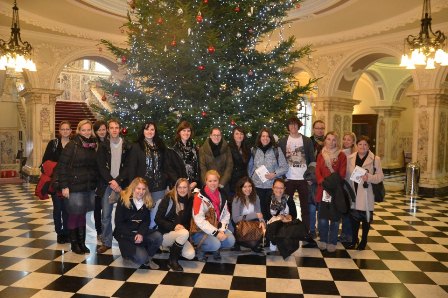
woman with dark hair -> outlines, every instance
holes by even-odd
[[[222,137],[222,133],[220,129],[216,127],[211,129],[209,137],[204,143],[200,149],[199,156],[199,161],[202,181],[205,181],[205,173],[210,170],[215,170],[221,175],[220,182],[220,188],[224,188],[227,193],[229,192],[229,184],[233,166],[232,156],[229,147],[227,143]]]
[[[350,177],[357,165],[367,171],[362,177],[363,184],[359,184],[351,180],[349,182],[353,189],[356,195],[356,200],[351,209],[352,227],[352,243],[347,247],[350,249],[364,250],[367,244],[368,234],[373,217],[374,205],[374,196],[371,183],[377,184],[384,180],[384,175],[382,170],[380,158],[370,151],[370,139],[365,136],[361,136],[357,141],[357,152],[351,154],[348,158],[348,169]],[[362,222],[362,236],[360,243],[358,237],[359,227]]]
[[[97,234],[97,240],[102,241],[101,237],[102,233],[101,215],[102,209],[102,198],[104,194],[105,189],[103,185],[99,185],[96,191],[95,201],[94,216],[95,227]],[[100,143],[104,142],[107,137],[108,139],[107,124],[106,122],[102,120],[97,120],[93,125],[93,131],[96,138],[98,142],[98,149],[100,144]]]
[[[175,142],[172,148],[166,151],[167,156],[165,160],[166,161],[165,166],[169,187],[173,187],[176,182],[179,178],[185,178],[189,180],[191,190],[200,185],[199,156],[197,147],[195,145],[192,140],[193,129],[190,123],[186,121],[182,121],[178,126],[176,132]]]
[[[272,186],[275,178],[279,178],[286,174],[288,167],[284,154],[277,146],[270,129],[266,128],[262,128],[259,133],[256,140],[256,147],[253,149],[251,158],[248,167],[248,172],[249,176],[254,182],[260,202],[261,210],[265,221],[268,221],[271,217],[269,208],[272,192]]]
[[[117,204],[115,215],[115,229],[113,234],[118,243],[123,258],[129,258],[137,264],[143,264],[146,269],[159,269],[159,265],[152,260],[162,242],[162,235],[157,231],[149,228],[150,209],[153,208],[153,202],[147,184],[146,179],[137,176],[126,189],[121,192],[121,198]]]
[[[252,180],[247,177],[243,177],[237,182],[236,187],[236,194],[232,202],[232,221],[236,224],[243,220],[250,221],[259,221],[260,223],[258,228],[265,230],[266,226],[261,211],[260,205],[260,201],[257,195],[255,190],[255,186]],[[255,252],[260,252],[263,250],[259,247],[250,247]],[[237,242],[235,246],[235,250],[239,250],[240,243]],[[240,245],[244,246],[243,244]]]
[[[247,176],[247,170],[248,164],[250,157],[250,149],[247,143],[246,135],[245,131],[241,126],[233,127],[231,138],[229,145],[232,156],[233,164],[233,168],[230,180],[230,192],[231,194],[235,193],[236,189],[237,183],[241,178]]]
[[[323,181],[333,173],[337,173],[340,178],[339,182],[342,182],[346,175],[347,160],[346,155],[342,152],[338,143],[338,136],[334,131],[326,133],[324,140],[324,146],[317,158],[316,168],[315,170],[317,185],[315,200],[319,205],[319,209],[318,213],[319,221],[318,225],[320,237],[319,248],[322,250],[326,250],[331,253],[336,251],[339,224],[342,214],[336,207],[337,201],[338,198],[330,196],[329,192],[326,192],[323,186]]]
[[[151,121],[146,121],[142,126],[139,132],[137,142],[133,145],[129,159],[129,165],[128,169],[130,182],[137,177],[141,177],[145,179],[154,202],[155,203],[164,197],[166,190],[166,175],[164,169],[166,147],[161,138],[159,137],[156,124]],[[151,227],[155,226],[154,218],[157,211],[155,207],[151,211]]]
[[[189,182],[186,178],[179,178],[176,182],[174,186],[160,202],[155,219],[159,230],[163,235],[162,247],[171,247],[168,265],[173,271],[183,271],[182,267],[178,262],[179,257],[182,256],[190,260],[194,258],[195,254],[195,250],[189,241],[189,231],[192,215],[193,199]]]
[[[56,235],[57,233],[57,243],[61,244],[69,242],[69,233],[67,225],[68,221],[68,214],[65,207],[65,200],[60,193],[60,189],[55,189],[50,193],[53,203],[53,216]],[[42,166],[47,161],[55,162],[54,169],[57,165],[63,149],[69,143],[72,130],[71,125],[69,121],[62,121],[59,125],[59,136],[48,143],[42,159]],[[52,181],[58,181],[57,175],[56,171],[53,171]]]
[[[86,233],[86,213],[94,210],[95,198],[95,190],[98,184],[98,174],[96,158],[96,154],[97,142],[92,133],[92,123],[88,120],[81,120],[77,127],[77,135],[65,146],[59,159],[57,170],[63,197],[67,198],[66,202],[66,207],[68,214],[68,227],[70,234],[71,249],[74,253],[79,254],[90,253],[89,248],[85,245]]]

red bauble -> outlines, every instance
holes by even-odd
[[[162,25],[164,21],[162,17],[161,17],[157,20],[157,24],[161,25],[161,23]]]
[[[127,128],[123,127],[121,130],[121,134],[124,135],[126,135],[128,132]]]
[[[128,61],[127,60],[126,56],[122,56],[121,59],[122,64],[124,64]]]
[[[206,117],[207,115],[208,114],[204,111],[201,112],[202,117]]]
[[[240,10],[241,10],[239,6],[238,6],[234,8],[235,13],[236,12],[240,12]]]
[[[208,4],[208,0],[203,0],[204,5],[205,4]]]
[[[107,101],[107,97],[106,94],[103,94],[101,98],[102,101]]]
[[[301,4],[299,3],[300,4],[296,4],[296,8],[299,9],[301,8]]]
[[[203,17],[201,15],[197,15],[196,18],[197,23],[202,23],[203,21]]]
[[[115,91],[113,95],[114,97],[118,97],[119,95],[118,91]]]
[[[173,47],[175,47],[177,44],[176,40],[174,40],[169,44]]]
[[[231,123],[231,125],[234,126],[236,125],[236,123],[232,118]]]
[[[249,76],[251,76],[255,73],[251,70],[249,70],[248,73]]]
[[[209,54],[213,54],[215,52],[215,48],[211,45],[207,48],[207,50]]]
[[[205,70],[205,66],[204,65],[200,65],[197,67],[199,71],[200,69],[201,71]]]

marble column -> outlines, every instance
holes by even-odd
[[[413,98],[415,124],[413,128],[412,161],[418,161],[420,165],[420,194],[434,195],[447,194],[448,192],[448,89],[436,89],[432,90],[420,90],[406,94]]]
[[[399,149],[400,146],[399,141],[399,128],[401,112],[407,108],[392,106],[373,106],[372,109],[376,111],[378,115],[377,130],[377,137],[376,154],[381,158],[381,162],[383,169],[401,169],[403,166],[403,153]]]
[[[47,144],[51,139],[55,137],[55,133],[54,129],[55,125],[55,107],[56,97],[62,94],[62,90],[34,88],[22,90],[18,95],[25,98],[26,112],[26,133],[25,156],[28,158],[23,170],[28,176],[38,176],[40,173],[39,167],[41,163],[41,160]]]
[[[318,120],[323,120],[326,126],[326,131],[336,131],[341,138],[343,133],[348,131],[352,131],[352,115],[354,110],[354,106],[360,103],[362,101],[348,98],[334,97],[319,97],[312,99],[313,111],[313,121]]]

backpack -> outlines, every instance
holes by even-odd
[[[167,210],[165,214],[165,216],[167,216],[171,209],[173,205],[173,202],[171,198],[169,200],[169,204]],[[158,208],[160,204],[163,199],[161,199],[157,201],[153,208],[156,210],[155,214],[157,213]],[[154,220],[154,225],[149,227],[152,229],[157,229],[157,223],[156,225]],[[155,215],[153,216],[155,217]]]

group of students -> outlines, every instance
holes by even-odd
[[[216,127],[211,129],[209,137],[199,149],[192,141],[193,128],[190,123],[182,120],[177,129],[173,146],[168,148],[158,134],[156,123],[149,121],[142,125],[136,143],[131,144],[120,136],[120,122],[114,119],[93,124],[86,119],[79,122],[75,136],[71,137],[70,123],[63,121],[59,127],[59,137],[48,144],[43,159],[43,165],[47,161],[57,162],[53,180],[58,187],[52,195],[55,227],[59,243],[70,242],[72,251],[78,254],[90,253],[85,243],[86,225],[86,212],[95,210],[95,224],[101,244],[96,253],[103,253],[111,248],[113,237],[117,240],[122,256],[155,270],[160,267],[151,259],[160,247],[170,247],[169,265],[172,270],[183,271],[178,261],[181,255],[189,260],[195,257],[205,262],[207,253],[212,252],[214,259],[220,259],[220,248],[240,249],[231,230],[241,220],[258,221],[260,229],[266,230],[266,224],[277,220],[288,224],[298,217],[293,197],[295,191],[299,194],[301,217],[306,233],[306,247],[318,246],[331,252],[335,250],[340,219],[342,218],[345,239],[353,235],[350,247],[365,248],[369,226],[373,210],[373,196],[370,184],[383,180],[380,160],[369,151],[369,140],[363,137],[355,142],[354,134],[349,134],[354,143],[343,152],[339,146],[337,133],[329,132],[324,136],[316,134],[310,139],[298,132],[302,124],[298,118],[292,117],[286,123],[289,134],[277,142],[268,128],[262,128],[257,137],[255,147],[250,149],[243,127],[234,127],[229,144],[223,139],[221,130]],[[363,178],[364,184],[350,183],[356,197],[344,213],[334,207],[337,196],[333,198],[323,186],[325,180],[335,172],[343,179],[347,179],[356,164],[368,170]],[[315,242],[316,209],[318,213],[319,244]],[[363,222],[362,241],[357,243],[359,222]],[[112,210],[116,202],[115,228],[112,232]],[[324,125],[322,121],[315,121],[313,128]],[[315,179],[311,174],[316,156]],[[262,247],[251,247],[256,252],[261,252]],[[374,160],[376,172],[371,168]],[[347,160],[346,150],[351,152]]]

